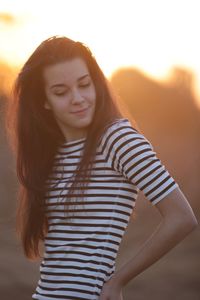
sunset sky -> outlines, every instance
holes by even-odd
[[[91,49],[100,65],[107,76],[111,75],[113,71],[122,66],[132,66],[138,68],[149,75],[155,78],[163,79],[169,75],[173,66],[181,66],[192,70],[196,76],[195,87],[200,102],[200,42],[198,32],[200,28],[200,0],[125,0],[121,1],[115,0],[64,0],[50,1],[44,0],[38,1],[0,0],[0,58],[12,64],[19,65],[23,64],[35,48],[45,39],[53,35],[64,35],[87,44]]]

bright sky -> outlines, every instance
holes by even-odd
[[[194,0],[81,0],[59,0],[55,1],[43,0],[28,1],[16,0],[1,0],[0,5],[0,56],[13,64],[22,64],[43,40],[55,34],[68,36],[73,39],[82,41],[89,46],[106,75],[108,76],[116,69],[121,66],[133,66],[138,68],[150,75],[157,78],[163,78],[167,76],[173,66],[182,66],[190,69],[196,74],[196,90],[200,96],[200,41],[198,33],[200,26],[200,0]],[[13,20],[5,17],[5,13],[13,15]]]

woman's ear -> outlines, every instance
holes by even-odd
[[[50,110],[51,108],[48,102],[46,101],[45,100],[44,107],[44,108]]]

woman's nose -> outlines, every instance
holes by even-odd
[[[72,91],[72,102],[73,104],[77,104],[83,102],[84,100],[84,99],[79,90],[76,89]]]

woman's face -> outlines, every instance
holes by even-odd
[[[91,123],[93,119],[96,101],[96,93],[94,85],[85,61],[81,58],[77,57],[66,61],[47,66],[44,68],[43,73],[45,84],[45,91],[47,99],[45,103],[45,108],[51,110],[55,118],[57,123],[64,135],[67,141],[70,141],[86,137],[87,133],[87,128]]]

